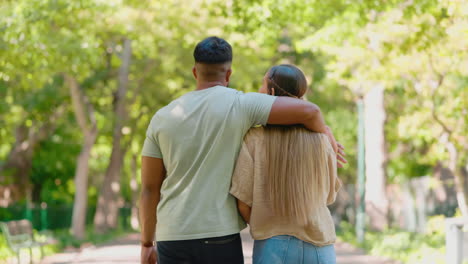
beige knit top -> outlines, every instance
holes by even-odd
[[[264,190],[267,166],[265,143],[267,139],[263,128],[252,128],[246,136],[238,158],[236,167],[233,175],[230,193],[238,199],[251,207],[250,230],[252,237],[257,240],[261,240],[280,235],[290,235],[302,240],[313,244],[317,246],[323,246],[335,243],[336,236],[333,219],[327,206],[335,201],[337,192],[341,186],[341,182],[337,176],[336,156],[329,143],[328,157],[329,175],[323,175],[329,187],[328,190],[327,203],[316,207],[315,211],[318,217],[314,217],[318,221],[310,222],[304,226],[289,222],[281,217],[274,214],[272,210],[272,204],[267,198]]]

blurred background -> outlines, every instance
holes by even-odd
[[[337,201],[331,208],[336,222],[339,239],[363,248],[370,253],[393,258],[408,263],[443,263],[445,256],[445,217],[468,217],[468,2],[461,0],[327,0],[205,0],[142,1],[132,0],[1,0],[0,5],[0,221],[29,219],[36,230],[51,230],[60,243],[48,249],[50,253],[91,241],[100,241],[138,228],[137,203],[139,192],[140,153],[147,126],[153,114],[172,100],[196,87],[191,71],[195,44],[207,36],[216,35],[230,42],[234,50],[233,71],[230,87],[244,91],[257,91],[268,68],[279,63],[291,63],[300,67],[308,78],[310,89],[307,99],[319,105],[336,138],[345,146],[349,164],[338,172],[344,184]],[[0,234],[0,261],[11,256],[5,237]]]

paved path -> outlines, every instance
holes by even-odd
[[[84,249],[80,252],[66,252],[47,257],[43,259],[42,264],[58,264],[67,263],[94,264],[98,263],[107,264],[107,263],[130,264],[138,263],[139,259],[139,234],[131,234],[125,237],[97,247],[89,246]],[[348,244],[344,243],[338,243],[335,245],[337,253],[337,264],[359,264],[363,263],[382,264],[394,264],[398,262],[385,260],[380,258],[365,255],[363,251],[356,249]],[[245,259],[245,264],[252,264],[252,252],[253,242],[248,233],[245,229],[241,234],[242,236]]]

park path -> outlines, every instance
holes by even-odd
[[[131,234],[124,237],[96,247],[92,246],[88,246],[80,252],[66,252],[46,257],[42,260],[41,264],[60,264],[64,263],[95,264],[100,263],[105,264],[109,263],[128,264],[138,263],[139,259],[139,234]],[[357,249],[346,243],[338,242],[335,246],[337,254],[337,264],[359,264],[363,263],[382,264],[394,264],[398,262],[391,261],[376,257],[366,255],[362,250]],[[241,234],[243,242],[243,246],[245,258],[245,264],[252,264],[252,252],[253,242],[247,230],[244,230]]]

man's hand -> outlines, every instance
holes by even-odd
[[[156,264],[157,262],[157,255],[156,248],[154,247],[147,247],[141,246],[141,264]]]
[[[333,149],[335,153],[338,153],[338,145],[336,140],[331,130],[328,126],[325,126],[325,133],[329,139],[330,143],[331,144]]]
[[[326,128],[326,133],[325,133],[329,139],[333,149],[335,152],[337,156],[337,164],[338,168],[342,168],[347,162],[347,160],[343,157],[346,156],[346,155],[344,151],[344,146],[337,142],[331,130],[327,125]]]
[[[338,142],[337,143],[338,150],[337,155],[337,164],[338,168],[342,168],[347,162],[347,160],[343,157],[346,156],[346,155],[344,151],[344,146]]]

